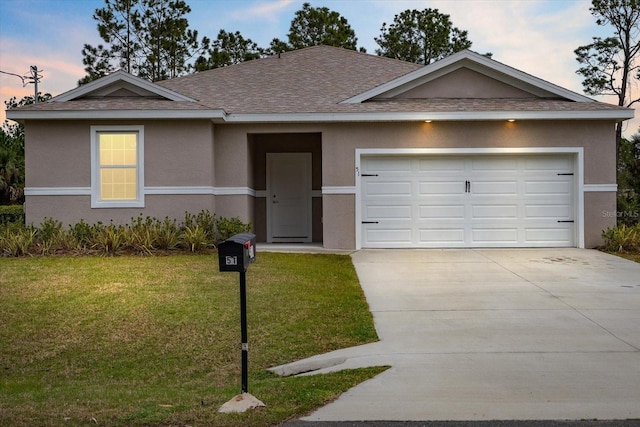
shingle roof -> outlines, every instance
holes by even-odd
[[[159,85],[193,98],[213,108],[222,108],[228,113],[272,113],[329,111],[336,108],[337,103],[420,68],[420,65],[327,46],[315,46],[262,59],[242,63],[232,66],[215,69],[156,83]]]
[[[361,120],[368,114],[372,115],[369,119],[378,120],[379,113],[440,114],[440,118],[449,119],[476,114],[480,117],[495,113],[519,113],[522,118],[553,118],[553,111],[564,117],[623,119],[633,117],[633,110],[598,102],[577,102],[564,98],[484,99],[389,99],[349,103],[344,101],[398,80],[408,79],[426,68],[420,65],[328,46],[315,46],[270,57],[197,73],[156,83],[159,93],[166,89],[177,95],[196,101],[110,96],[92,98],[90,93],[83,93],[74,100],[73,91],[68,92],[63,100],[30,105],[10,112],[17,118],[35,117],[39,114],[61,114],[59,118],[71,118],[76,111],[79,118],[97,112],[103,116],[124,117],[127,111],[134,112],[133,117],[151,117],[214,118],[229,120],[243,116],[242,121],[250,121],[258,115],[270,115],[277,120],[289,121],[292,115],[358,113]],[[150,83],[128,75],[124,76],[135,84],[135,78],[145,85]],[[357,115],[349,114],[345,121]],[[329,115],[324,120],[333,120]]]

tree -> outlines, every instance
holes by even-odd
[[[632,80],[640,80],[640,66],[637,62],[640,55],[640,0],[592,0],[591,12],[596,18],[596,23],[602,26],[611,25],[615,36],[605,38],[593,37],[593,43],[578,47],[574,52],[581,67],[576,72],[584,78],[583,83],[584,92],[591,95],[616,95],[619,106],[629,107],[640,100],[632,96],[630,89]],[[618,123],[616,127],[616,145],[617,165],[620,161],[620,143],[622,135],[622,123]]]
[[[138,4],[138,0],[105,0],[106,6],[101,9],[96,9],[93,17],[98,23],[97,28],[101,38],[111,46],[110,51],[111,55],[117,58],[120,67],[129,73],[133,71],[138,59],[137,54],[141,47],[138,38],[138,29],[140,25],[140,12],[136,7]]]
[[[198,33],[188,29],[188,21],[184,16],[192,10],[183,0],[142,0],[141,4],[143,11],[141,15],[139,27],[140,33],[139,37],[144,59],[139,67],[139,76],[154,81],[177,77],[187,72],[190,68],[187,64],[188,60],[192,58],[198,49]]]
[[[394,17],[394,22],[389,25],[383,23],[380,36],[374,39],[381,49],[375,49],[378,55],[426,65],[454,53],[471,47],[472,43],[467,38],[467,31],[462,31],[452,25],[449,15],[442,14],[436,9],[426,9],[422,10],[407,10]]]
[[[24,131],[24,125],[6,120],[0,128],[0,205],[22,203],[24,202],[24,184],[25,180],[24,145],[25,136]],[[34,103],[34,97],[30,96],[25,96],[19,102],[15,96],[5,102],[6,109],[10,109],[20,107]],[[52,97],[49,93],[42,95],[38,93],[38,102],[44,102]]]
[[[83,84],[101,77],[119,68],[138,76],[154,81],[175,77],[191,70],[190,60],[208,48],[209,40],[205,37],[199,43],[197,31],[190,30],[186,16],[192,9],[182,0],[105,0],[105,7],[95,10],[93,17],[98,23],[97,29],[105,44],[95,47],[86,43],[82,51],[86,74],[78,83]]]
[[[85,71],[87,75],[78,81],[79,86],[98,79],[107,75],[116,70],[111,63],[113,53],[100,44],[96,47],[88,44],[85,44],[82,50],[83,60],[83,65],[85,65]]]
[[[321,45],[340,47],[347,49],[356,50],[357,39],[354,31],[351,27],[346,18],[342,17],[338,12],[332,11],[326,7],[312,8],[309,3],[304,3],[302,8],[296,12],[290,26],[287,43],[275,37],[265,52],[267,54],[274,54],[307,47]],[[364,52],[364,47],[359,50]]]
[[[266,51],[266,54],[271,55],[277,54],[288,51],[292,50],[292,49],[288,43],[279,39],[280,38],[274,38],[271,42],[269,47]]]
[[[629,139],[622,138],[620,146],[620,157],[618,167],[618,180],[619,188],[617,201],[619,214],[619,221],[628,225],[632,225],[636,223],[640,222],[640,134],[635,134]]]
[[[4,126],[0,128],[0,205],[22,203],[24,200],[24,154],[20,152],[20,147],[16,142],[16,137],[11,133],[10,129],[6,129]]]
[[[309,3],[304,3],[302,9],[296,12],[294,17],[291,23],[288,35],[289,45],[294,49],[298,49],[310,46],[323,45],[334,46],[354,50],[356,49],[357,38],[354,31],[349,24],[346,18],[342,17],[338,12],[332,11],[326,7],[312,8]]]
[[[245,39],[239,31],[231,33],[221,29],[216,39],[211,44],[211,48],[207,49],[209,57],[201,56],[196,60],[195,67],[196,71],[201,71],[230,65],[259,58],[263,55],[263,49],[259,48],[257,44],[250,39]]]

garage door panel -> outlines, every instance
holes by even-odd
[[[432,204],[428,205],[419,205],[419,219],[424,220],[453,219],[459,220],[465,218],[465,205],[461,204],[435,205]]]
[[[510,171],[514,172],[518,170],[518,159],[516,158],[504,156],[505,157],[494,157],[490,156],[488,157],[477,157],[471,159],[471,170],[474,171],[484,172],[489,171]]]
[[[379,196],[388,197],[411,196],[412,192],[412,185],[411,181],[373,181],[365,183],[364,190],[366,197],[374,197]]]
[[[502,245],[506,245],[513,246],[518,244],[518,227],[513,227],[511,228],[474,228],[471,230],[472,238],[472,243],[477,246],[477,245],[494,244],[498,243]]]
[[[403,157],[370,157],[363,165],[363,171],[366,173],[379,173],[384,172],[391,173],[398,172],[403,173],[412,172],[412,159]]]
[[[361,162],[368,174],[361,177],[362,221],[375,222],[362,224],[362,247],[389,247],[528,247],[575,246],[575,225],[572,221],[575,216],[574,196],[573,155],[478,155],[474,156],[435,156],[363,157]]]
[[[568,219],[573,216],[572,212],[573,210],[571,205],[565,204],[527,204],[525,207],[525,219],[564,219]]]
[[[421,174],[434,174],[440,176],[448,174],[458,174],[464,172],[465,168],[465,162],[464,158],[446,158],[439,157],[431,159],[418,159],[418,169]]]
[[[465,193],[465,182],[462,180],[449,180],[445,181],[419,181],[419,195],[461,195]]]
[[[447,243],[463,245],[465,242],[465,228],[439,228],[433,229],[423,228],[419,230],[419,240],[421,244],[433,244],[442,245]]]
[[[565,180],[561,181],[553,180],[527,180],[525,183],[525,195],[548,195],[557,194],[568,195],[572,193],[573,184],[570,182]]]
[[[412,218],[412,205],[370,205],[366,207],[365,218],[367,220],[396,220],[401,219],[410,221]]]
[[[533,227],[525,229],[525,241],[532,245],[559,246],[570,246],[569,242],[572,242],[573,228],[571,227],[560,227],[562,228],[554,227]]]
[[[513,180],[514,181],[471,181],[470,186],[472,194],[481,195],[516,195],[518,190],[517,181]]]
[[[367,227],[365,230],[365,234],[367,241],[371,247],[386,247],[379,244],[383,244],[412,245],[412,228],[377,228]]]
[[[512,205],[472,205],[471,210],[473,219],[491,219],[500,220],[511,219],[516,220],[518,217],[518,206],[514,204]]]
[[[524,160],[524,169],[527,173],[548,172],[567,173],[573,171],[573,158],[570,156],[528,156],[523,158]]]

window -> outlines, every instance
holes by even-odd
[[[144,207],[143,180],[143,139],[144,134],[142,126],[92,126],[91,130],[92,140],[91,148],[92,160],[92,207]]]

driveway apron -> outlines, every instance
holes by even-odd
[[[640,264],[592,250],[570,249],[362,250],[351,255],[372,313],[380,342],[336,351],[272,369],[281,374],[316,374],[351,368],[381,365],[391,366],[387,371],[351,389],[335,401],[302,419],[309,421],[400,420],[488,420],[617,419],[640,418]]]

